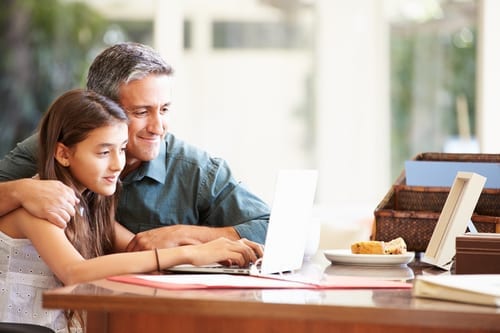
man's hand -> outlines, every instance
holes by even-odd
[[[51,180],[23,179],[18,181],[14,189],[13,194],[25,209],[34,216],[45,219],[58,226],[64,228],[71,217],[75,215],[75,207],[79,202],[74,190],[59,181]]]
[[[232,240],[238,240],[240,237],[233,227],[222,227],[218,228],[212,227],[185,225],[174,225],[172,226],[161,227],[138,233],[127,246],[127,251],[132,251],[149,250],[155,248],[166,248],[187,245],[192,245],[204,243],[223,237]]]

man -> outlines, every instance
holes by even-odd
[[[120,177],[123,185],[119,198],[116,220],[136,234],[128,246],[127,250],[138,250],[201,243],[220,237],[232,239],[246,238],[264,244],[269,218],[269,207],[260,199],[235,180],[225,161],[213,157],[201,150],[189,145],[167,132],[168,119],[171,100],[172,69],[156,51],[144,45],[133,43],[121,43],[108,48],[98,55],[90,67],[87,79],[87,87],[116,101],[124,108],[130,118],[125,168]],[[0,215],[22,206],[34,215],[64,226],[74,214],[78,200],[73,191],[57,181],[41,181],[28,178],[36,174],[37,140],[35,135],[18,144],[0,163]]]

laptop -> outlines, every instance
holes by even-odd
[[[294,271],[301,268],[305,251],[315,194],[317,181],[317,170],[280,170],[277,177],[273,202],[264,247],[264,256],[249,267],[225,266],[218,264],[201,266],[185,265],[180,265],[169,268],[166,272],[189,273],[213,273],[255,275],[267,275]]]

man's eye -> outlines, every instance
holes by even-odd
[[[169,108],[167,107],[163,107],[160,111],[161,114],[165,114],[169,112]]]
[[[143,111],[135,111],[134,114],[135,116],[142,117],[147,115],[147,111],[145,110],[141,110]]]

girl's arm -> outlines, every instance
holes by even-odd
[[[132,232],[127,229],[122,225],[116,221],[114,223],[115,232],[114,249],[115,252],[126,252],[126,250],[128,245],[135,236]]]
[[[115,275],[152,272],[157,270],[157,264],[155,251],[130,252],[107,255],[85,260],[72,245],[65,235],[63,230],[44,220],[40,220],[22,209],[12,213],[17,215],[15,218],[22,234],[31,240],[40,255],[54,273],[64,284],[68,285],[95,280]],[[262,249],[260,245],[246,240],[234,241],[222,238],[211,242],[199,245],[178,247],[158,250],[159,260],[161,269],[184,263],[199,265],[224,261],[242,266],[255,261],[262,255]]]
[[[67,285],[99,279],[109,276],[130,273],[138,273],[155,271],[156,266],[156,261],[154,251],[147,251],[131,253],[129,255],[119,254],[99,257],[85,260],[73,246],[66,236],[63,229],[57,227],[47,221],[36,218],[22,209],[15,211],[17,223],[24,237],[29,238],[37,250],[39,254],[55,275],[61,280],[63,284]]]

